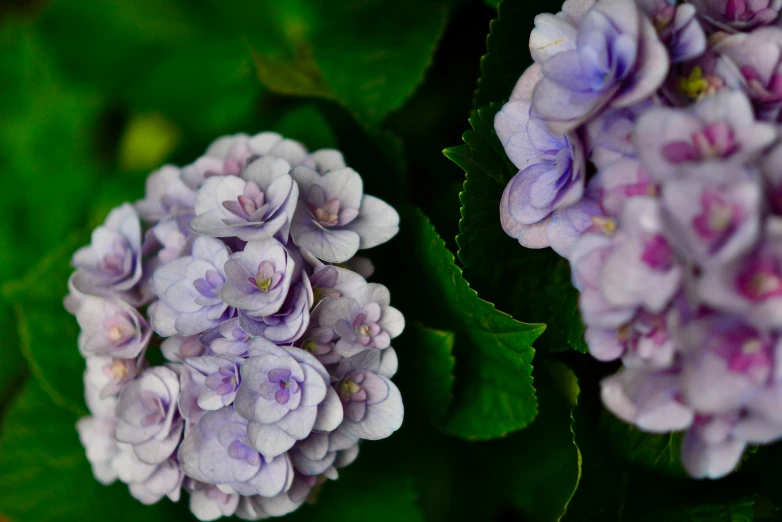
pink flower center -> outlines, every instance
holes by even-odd
[[[669,142],[663,146],[662,154],[670,163],[677,164],[699,161],[708,159],[725,158],[735,153],[739,148],[731,128],[724,122],[717,122],[709,125],[700,131],[692,134],[689,142],[683,141]]]
[[[663,235],[658,234],[653,236],[644,243],[644,249],[642,255],[642,261],[653,270],[662,272],[667,271],[672,267],[672,250],[668,242]]]
[[[768,258],[755,260],[738,273],[736,282],[738,291],[748,299],[754,302],[761,302],[770,298],[782,296],[782,272],[780,268],[778,260]]]

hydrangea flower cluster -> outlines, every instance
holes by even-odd
[[[779,16],[782,0],[567,0],[559,13],[537,15],[529,43],[534,64],[526,70],[495,120],[495,129],[509,157],[519,171],[504,190],[500,212],[503,229],[527,248],[550,247],[569,260],[591,355],[602,361],[622,360],[622,370],[602,382],[602,398],[607,408],[623,420],[649,432],[685,431],[682,454],[683,466],[695,477],[720,477],[735,469],[747,444],[768,443],[782,437],[782,142],[779,131],[782,120],[782,31]]]
[[[151,505],[166,496],[177,502],[183,489],[189,493],[190,509],[200,521],[235,515],[250,521],[283,515],[297,509],[317,486],[357,458],[360,441],[386,438],[401,426],[404,410],[399,390],[391,381],[398,363],[390,341],[402,332],[405,318],[390,303],[388,288],[365,280],[374,270],[368,259],[354,256],[359,250],[385,243],[398,232],[399,216],[390,205],[363,192],[362,180],[335,149],[310,152],[301,144],[267,131],[251,137],[243,134],[219,138],[198,160],[182,169],[167,165],[148,176],[145,200],[115,208],[92,234],[91,244],[75,252],[66,306],[80,324],[79,349],[86,360],[85,397],[91,414],[76,425],[97,479],[107,485],[119,478],[139,501]],[[165,363],[150,366],[146,356],[159,348]]]

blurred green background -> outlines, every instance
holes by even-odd
[[[182,165],[193,162],[218,135],[273,130],[303,142],[311,149],[336,146],[364,179],[366,191],[399,206],[403,218],[401,235],[387,245],[367,252],[378,268],[374,280],[388,285],[409,326],[395,344],[401,361],[397,381],[407,404],[405,426],[389,440],[363,445],[360,459],[324,488],[316,505],[303,507],[291,520],[340,521],[545,521],[580,520],[775,520],[782,491],[780,478],[756,471],[782,461],[778,451],[751,454],[738,476],[712,484],[684,480],[678,458],[679,436],[655,437],[633,431],[602,412],[597,391],[600,377],[615,370],[584,357],[574,299],[566,299],[575,337],[564,323],[548,330],[532,350],[531,326],[515,321],[548,322],[564,308],[547,309],[545,303],[571,293],[566,266],[547,253],[527,254],[501,232],[495,213],[504,181],[473,178],[475,190],[459,202],[466,174],[442,154],[444,148],[458,145],[471,117],[479,135],[477,108],[503,101],[528,59],[526,41],[535,13],[560,9],[557,1],[503,0],[497,8],[497,1],[465,0],[16,0],[0,1],[0,343],[0,515],[15,521],[191,520],[185,500],[143,508],[120,483],[105,489],[94,480],[73,427],[77,418],[85,414],[75,322],[61,307],[70,256],[114,205],[141,198],[147,173],[166,162]],[[485,270],[464,272],[475,290],[515,317],[500,313],[469,289],[454,258],[462,204],[470,197],[487,209],[483,220],[502,243],[499,254],[483,253]],[[503,58],[482,59],[490,30]],[[490,124],[483,132],[496,142]],[[480,164],[480,156],[463,160]]]

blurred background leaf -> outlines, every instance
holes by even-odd
[[[402,307],[410,317],[424,320],[426,325],[454,334],[455,379],[453,400],[439,427],[447,432],[469,440],[497,438],[525,427],[537,416],[537,402],[533,385],[531,362],[535,352],[531,345],[543,331],[545,325],[521,323],[494,308],[493,304],[482,300],[463,278],[454,258],[423,213],[419,209],[407,208],[402,212],[402,226],[408,230],[407,254],[416,260],[421,278],[409,278],[408,284],[417,290],[409,302],[405,293],[400,294]],[[419,352],[409,357],[427,357],[435,353],[439,366],[448,365],[448,357],[443,351],[442,336],[433,336],[430,331],[427,343],[418,346]],[[434,373],[429,379],[439,378],[444,394],[450,393],[450,381]]]
[[[265,21],[264,30],[281,36],[282,46],[266,37],[255,29],[247,35],[247,42],[253,49],[259,79],[269,89],[279,94],[318,97],[334,100],[348,108],[361,121],[370,125],[379,123],[390,112],[401,107],[422,80],[444,27],[448,12],[446,0],[431,0],[427,2],[404,0],[383,3],[370,1],[338,2],[310,2],[291,0],[284,3],[273,0],[265,0],[256,4],[257,12],[246,13],[250,20]]]

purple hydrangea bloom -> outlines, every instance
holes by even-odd
[[[756,122],[750,101],[742,93],[725,91],[707,98],[693,106],[692,111],[664,108],[650,109],[639,118],[633,137],[641,161],[646,171],[658,180],[664,179],[681,170],[694,171],[702,170],[708,172],[718,167],[722,169],[736,168],[759,153],[776,139],[776,132],[770,124]]]
[[[221,290],[224,286],[226,275],[225,269],[230,252],[221,241],[207,237],[199,237],[194,241],[192,255],[179,258],[158,268],[153,277],[154,290],[160,299],[150,314],[153,326],[160,335],[168,336],[176,334],[195,335],[221,323],[233,315],[233,309],[221,299]]]
[[[649,102],[643,102],[630,107],[618,109],[608,109],[586,124],[586,140],[589,146],[589,159],[597,168],[602,169],[619,160],[636,157],[636,151],[631,138],[638,116],[653,105]]]
[[[583,320],[589,326],[604,329],[616,329],[630,320],[635,313],[635,308],[631,306],[616,306],[607,301],[601,290],[604,263],[612,251],[612,242],[611,238],[601,233],[593,232],[582,236],[574,245],[570,254],[570,260],[573,282],[574,286],[580,291],[579,300],[579,306]]]
[[[141,248],[141,228],[138,215],[131,205],[125,204],[110,211],[103,225],[93,231],[90,245],[79,249],[74,255],[71,262],[77,270],[73,277],[73,283],[76,288],[85,293],[115,294],[128,292],[138,283],[142,275]]]
[[[94,417],[116,420],[116,414],[118,399],[117,395],[101,395],[102,389],[94,385],[86,370],[83,376],[85,394],[85,400],[88,410]]]
[[[185,435],[195,426],[206,411],[199,406],[198,402],[199,398],[206,388],[205,377],[202,373],[187,365],[182,364],[180,365],[172,365],[171,369],[175,371],[179,376],[180,388],[180,393],[177,402],[179,414],[185,422]]]
[[[269,340],[279,344],[289,344],[300,338],[309,325],[310,319],[310,310],[313,305],[313,292],[306,275],[301,275],[301,280],[291,287],[279,310],[272,314],[263,316],[258,318],[252,317],[243,312],[239,315],[239,324],[246,331],[254,336],[262,336]]]
[[[187,358],[184,363],[204,376],[204,387],[199,396],[197,402],[199,407],[204,410],[216,410],[232,404],[240,383],[240,368],[243,361],[241,357],[226,355],[220,356],[204,356]]]
[[[390,346],[391,339],[399,335],[404,328],[404,318],[398,310],[390,306],[390,294],[384,285],[369,283],[350,293],[350,297],[333,298],[322,303],[317,321],[321,327],[332,328],[338,337],[335,348],[338,353],[346,358],[365,350],[373,348],[382,350]]]
[[[676,0],[637,0],[642,9],[651,20],[657,31],[661,40],[666,46],[672,63],[684,62],[695,58],[704,52],[707,47],[707,41],[706,34],[696,18],[696,9],[693,5],[687,4],[676,5]]]
[[[329,451],[329,437],[327,433],[319,432],[312,432],[307,438],[296,443],[290,451],[291,461],[296,471],[304,475],[313,476],[319,475],[325,472],[334,464],[337,455],[337,451]]]
[[[85,374],[85,380],[91,385],[99,389],[101,398],[117,395],[125,385],[134,378],[144,365],[143,351],[138,358],[132,359],[123,359],[104,356],[91,356],[86,359],[87,367]]]
[[[148,345],[152,332],[151,328],[137,310],[124,301],[114,298],[106,298],[87,295],[81,297],[80,303],[76,316],[81,330],[78,343],[83,356],[97,355],[108,356],[125,359],[132,359],[138,357]]]
[[[716,45],[714,50],[733,67],[733,72],[741,81],[740,86],[753,103],[761,120],[779,122],[782,108],[782,29],[775,27],[763,27],[748,34],[740,33],[723,39]]]
[[[695,7],[704,21],[719,30],[729,32],[748,31],[760,26],[772,23],[778,18],[780,9],[782,5],[782,0],[690,0],[691,4]]]
[[[746,441],[731,436],[731,429],[735,423],[733,416],[704,416],[697,416],[692,426],[686,433],[682,445],[682,464],[691,476],[698,478],[719,478],[729,473],[737,466],[746,446]]]
[[[187,337],[179,335],[175,335],[164,340],[161,345],[161,350],[164,356],[169,362],[178,363],[183,363],[186,358],[199,356],[204,353],[205,347],[197,335]]]
[[[698,282],[699,293],[704,302],[719,310],[741,314],[750,322],[760,328],[773,328],[782,326],[782,222],[777,218],[769,218],[767,222],[764,241],[744,257],[728,263],[707,268]]]
[[[289,456],[285,454],[265,456],[253,448],[248,438],[247,420],[236,412],[233,407],[228,406],[218,410],[205,413],[199,421],[197,426],[187,434],[180,447],[178,453],[183,469],[188,476],[200,481],[221,486],[223,490],[230,490],[242,495],[261,495],[267,497],[272,497],[289,489],[293,479],[293,471]]]
[[[530,114],[530,103],[526,101],[511,101],[495,116],[495,128],[509,157],[521,171],[508,183],[508,205],[501,210],[508,209],[513,219],[523,224],[534,224],[549,215],[555,209],[567,206],[579,200],[583,193],[586,170],[583,147],[578,137],[571,133],[558,135],[549,131],[544,120]]]
[[[241,177],[215,177],[207,180],[200,188],[195,203],[195,217],[190,223],[190,227],[194,232],[215,237],[237,237],[246,241],[270,238],[276,236],[287,242],[289,228],[298,197],[298,187],[289,174],[290,166],[284,159],[265,157],[254,161],[242,171]]]
[[[613,219],[604,215],[604,211],[596,200],[592,198],[585,198],[580,201],[568,207],[556,210],[552,214],[546,230],[546,238],[550,247],[562,257],[569,258],[573,246],[580,237],[586,233],[596,230],[612,234],[615,223]]]
[[[244,520],[259,520],[271,517],[279,517],[293,512],[305,502],[316,485],[324,481],[318,477],[309,477],[298,474],[294,476],[294,480],[289,490],[270,498],[263,496],[242,497],[236,512],[237,516]]]
[[[363,351],[351,357],[342,359],[335,371],[335,375],[343,376],[354,371],[361,371],[365,370],[390,379],[395,375],[398,369],[398,358],[394,349],[390,347],[384,351],[370,350]]]
[[[296,348],[278,347],[260,338],[252,340],[250,348],[251,357],[242,364],[241,373],[242,380],[235,402],[236,411],[250,421],[247,431],[252,445],[263,455],[270,458],[280,455],[290,449],[296,441],[305,439],[313,429],[333,424],[333,419],[342,420],[338,401],[328,400],[330,378],[328,373],[321,363],[306,351]]]
[[[669,180],[662,187],[662,204],[670,226],[670,236],[677,249],[689,258],[701,265],[728,262],[750,249],[754,244],[760,232],[760,210],[762,199],[762,188],[758,173],[737,171],[721,176],[714,172],[704,172]]]
[[[183,214],[168,218],[158,222],[145,233],[144,242],[142,246],[142,254],[148,258],[144,266],[144,271],[147,277],[159,266],[169,262],[183,255],[189,255],[194,238],[189,229],[189,223],[193,216],[192,214]],[[154,255],[153,259],[148,257]]]
[[[148,505],[156,503],[165,496],[175,502],[179,500],[181,492],[181,488],[184,477],[183,471],[176,459],[173,457],[156,466],[151,475],[144,480],[136,482],[129,483],[129,490],[132,496],[144,504]]]
[[[665,369],[673,364],[677,346],[669,331],[669,323],[666,314],[651,314],[647,312],[642,312],[631,321],[615,329],[603,329],[592,327],[586,329],[585,336],[591,355],[600,361],[609,361],[621,358],[627,368]]]
[[[116,422],[111,418],[84,417],[79,420],[76,426],[81,443],[85,447],[87,459],[90,463],[94,475],[101,484],[108,485],[114,482],[117,478],[117,472],[115,468],[114,460],[119,453],[114,433]]]
[[[601,384],[601,396],[606,407],[619,418],[646,431],[657,433],[684,430],[692,424],[694,417],[694,410],[682,401],[679,374],[674,368],[660,371],[652,371],[640,369],[624,369],[618,373],[603,380]]]
[[[683,346],[690,348],[685,352],[683,390],[688,403],[702,415],[724,414],[752,404],[754,397],[767,387],[772,378],[776,358],[782,347],[776,337],[750,326],[737,317],[714,316],[691,322],[683,331]]]
[[[191,164],[183,168],[181,177],[184,183],[193,190],[197,190],[206,179],[218,176],[238,176],[252,157],[266,154],[274,144],[283,139],[278,133],[265,132],[252,137],[245,134],[240,134],[220,137],[210,145],[204,155]]]
[[[158,464],[164,462],[176,449],[181,438],[183,424],[177,413],[177,401],[180,391],[179,376],[167,367],[153,367],[145,370],[139,377],[128,384],[121,392],[117,409],[118,421],[116,431],[117,440],[132,445],[134,453],[143,462],[150,464]]]
[[[249,242],[243,251],[232,254],[225,266],[227,282],[220,293],[220,298],[230,305],[237,308],[254,317],[260,317],[273,314],[281,308],[287,296],[293,275],[297,274],[296,263],[287,250],[277,240],[270,238]]]
[[[344,410],[344,420],[337,430],[336,434],[349,438],[372,440],[378,440],[389,436],[401,426],[404,414],[404,409],[399,391],[389,378],[374,372],[384,367],[382,357],[359,357],[340,365],[335,374],[339,379],[335,386]],[[391,369],[386,362],[386,369],[396,370],[394,363]],[[338,449],[348,449],[343,446]]]
[[[234,318],[224,322],[216,328],[204,333],[201,337],[201,341],[208,346],[211,353],[221,355],[238,356],[243,357],[247,355],[249,342],[253,337],[240,326],[239,318]]]
[[[601,274],[600,289],[607,302],[616,307],[642,306],[652,313],[662,312],[679,289],[683,271],[665,234],[658,201],[648,197],[637,197],[629,200],[625,203],[622,214],[623,228],[613,236],[613,248],[605,259]]]
[[[328,365],[336,363],[340,361],[342,357],[336,349],[336,345],[337,335],[333,328],[323,327],[316,327],[308,330],[295,345],[305,350],[313,355],[324,365]]]
[[[188,215],[192,216],[197,194],[180,179],[180,169],[171,165],[167,165],[150,174],[146,182],[145,199],[135,202],[135,208],[141,218],[149,223],[156,223],[167,218]]]
[[[291,172],[298,185],[301,202],[297,207],[291,227],[291,235],[296,245],[303,247],[321,260],[337,263],[347,261],[360,249],[370,248],[386,242],[399,232],[399,215],[390,205],[375,197],[363,194],[363,183],[359,174],[349,168],[329,171],[324,176],[307,167],[298,167]]]
[[[652,24],[635,3],[623,0],[600,0],[589,10],[576,28],[562,17],[545,14],[536,16],[536,28],[529,39],[534,60],[541,65],[543,77],[535,88],[532,99],[533,111],[544,119],[552,131],[562,133],[574,129],[606,107],[628,107],[652,95],[662,84],[668,72],[669,60],[665,46],[660,41]],[[548,48],[556,42],[554,49]],[[535,52],[545,48],[545,52]]]
[[[384,382],[397,371],[397,357],[387,341],[402,330],[404,319],[390,306],[387,289],[364,280],[375,270],[368,259],[352,256],[356,249],[383,243],[398,231],[398,214],[382,201],[364,195],[360,177],[347,167],[340,151],[325,149],[310,154],[303,145],[270,132],[252,136],[240,134],[218,138],[196,162],[181,169],[166,165],[149,176],[144,200],[115,209],[93,236],[93,243],[73,256],[78,270],[69,281],[65,308],[76,316],[82,330],[78,344],[88,366],[83,376],[86,404],[92,416],[79,421],[77,428],[96,478],[106,485],[118,479],[128,485],[131,495],[147,505],[167,497],[177,502],[183,488],[190,494],[190,510],[202,521],[235,514],[247,520],[281,516],[300,507],[316,485],[339,478],[337,469],[350,464],[356,457],[361,433],[376,439],[393,432],[401,421],[401,398]],[[334,327],[318,324],[323,304],[345,298],[366,308],[359,333],[368,327],[375,348],[347,358],[336,349],[340,338]],[[356,237],[356,247],[344,255],[325,257],[290,239],[295,208],[305,208],[311,222],[303,227]],[[163,337],[160,349],[167,362],[150,368],[145,356],[154,330]],[[342,399],[335,386],[339,381],[364,382],[368,393]],[[343,402],[363,403],[367,414],[346,424]],[[338,216],[333,224],[327,214],[332,211]],[[296,181],[290,171],[300,166]]]
[[[314,306],[326,298],[334,298],[352,294],[352,293],[365,285],[366,281],[363,277],[354,271],[329,265],[320,265],[314,269],[312,274],[308,278],[313,290]]]
[[[590,353],[600,361],[621,360],[622,371],[602,382],[602,399],[607,408],[623,420],[651,432],[687,431],[682,449],[683,465],[692,476],[717,478],[734,470],[747,444],[766,444],[782,438],[782,385],[779,378],[778,330],[782,323],[782,193],[782,147],[778,146],[782,85],[782,32],[777,25],[781,0],[728,0],[677,2],[670,0],[567,0],[557,15],[538,15],[529,43],[535,64],[524,72],[496,120],[496,131],[510,159],[523,171],[539,164],[539,152],[529,145],[543,135],[532,123],[534,118],[545,120],[549,136],[574,136],[584,144],[584,170],[592,175],[581,194],[551,212],[533,204],[541,194],[536,178],[519,175],[507,186],[499,205],[503,229],[529,249],[550,246],[569,260]],[[328,358],[334,339],[320,334],[321,312],[315,311],[312,348]],[[358,440],[342,427],[329,434],[329,451],[340,451]],[[345,358],[337,363],[337,374],[348,363]]]
[[[194,516],[199,520],[204,521],[216,520],[224,516],[229,517],[234,514],[239,503],[240,495],[233,493],[226,493],[220,490],[217,486],[188,478],[185,482],[185,488],[188,492],[190,496],[189,507]]]
[[[640,196],[655,197],[659,194],[659,185],[650,177],[638,160],[625,158],[613,162],[598,171],[596,179],[600,205],[608,216],[619,217],[625,204],[628,199]],[[612,233],[618,225],[616,220],[602,222],[606,233]]]
[[[113,466],[120,481],[128,484],[144,482],[152,476],[158,468],[158,464],[147,464],[138,459],[131,445],[115,441],[117,453],[112,462]]]

